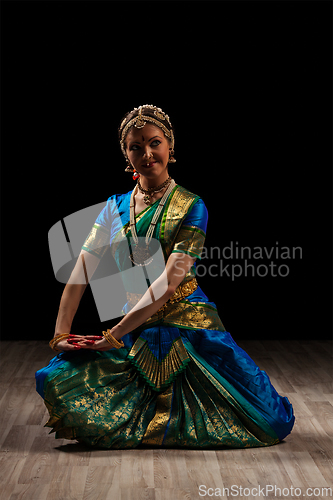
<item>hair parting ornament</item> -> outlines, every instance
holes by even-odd
[[[121,124],[119,130],[119,134],[121,149],[126,159],[127,158],[126,151],[125,140],[129,129],[133,126],[139,129],[144,127],[148,121],[162,129],[165,135],[170,140],[172,151],[174,148],[174,136],[171,123],[168,115],[163,112],[162,109],[152,105],[144,105],[133,109],[124,119]],[[126,123],[128,115],[133,113],[137,111],[139,112]],[[169,128],[165,125],[168,124]]]

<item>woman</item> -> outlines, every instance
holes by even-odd
[[[126,171],[133,172],[138,185],[127,194],[111,196],[96,221],[82,248],[78,261],[62,296],[54,337],[50,342],[51,348],[61,352],[44,368],[36,372],[37,387],[51,415],[46,425],[52,428],[56,438],[75,439],[88,445],[106,448],[133,448],[139,446],[202,448],[247,447],[269,446],[277,443],[290,433],[294,423],[292,406],[287,398],[279,396],[268,377],[234,341],[221,322],[214,303],[210,302],[198,285],[195,276],[195,260],[200,258],[206,233],[207,210],[201,198],[175,183],[168,174],[168,164],[174,162],[174,134],[169,118],[160,108],[146,104],[126,114],[119,128],[120,145],[127,162]],[[99,336],[70,335],[71,324],[86,286],[109,246],[121,272],[127,296],[123,317],[116,326]],[[145,280],[133,278],[135,272],[137,277],[145,275]]]

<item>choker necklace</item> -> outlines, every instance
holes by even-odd
[[[132,251],[129,257],[133,264],[140,266],[144,266],[150,264],[154,258],[150,255],[149,248],[149,244],[151,240],[160,214],[170,193],[176,185],[175,181],[170,178],[169,185],[160,201],[160,202],[153,216],[145,237],[145,247],[139,244],[139,239],[136,232],[135,215],[135,203],[134,198],[139,186],[137,185],[131,194],[130,205],[130,226],[132,237],[134,243]]]
[[[170,176],[163,183],[156,187],[151,187],[146,190],[142,188],[139,178],[137,181],[137,185],[141,193],[145,194],[143,200],[146,205],[150,205],[151,204],[151,200],[150,199],[155,193],[159,192],[168,185],[170,184],[171,180],[172,180]]]

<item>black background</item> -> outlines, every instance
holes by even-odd
[[[125,164],[117,139],[117,128],[124,113],[146,102],[161,107],[170,117],[175,129],[175,156],[178,162],[169,169],[177,183],[202,197],[209,211],[206,249],[233,245],[255,247],[302,247],[303,259],[273,261],[290,266],[287,277],[218,277],[202,276],[197,280],[209,299],[215,302],[224,325],[235,339],[331,339],[331,289],[332,243],[331,170],[332,2],[47,2],[2,2],[2,262],[2,340],[52,338],[63,285],[55,280],[48,248],[48,230],[60,219],[72,213],[105,200],[114,193],[125,193],[133,188],[132,177],[124,172]],[[114,324],[116,320],[101,324],[91,291],[87,288],[73,325],[73,332],[98,333]],[[208,259],[201,262],[207,267],[220,261]],[[245,264],[237,258],[224,264]],[[269,265],[270,259],[250,263]]]

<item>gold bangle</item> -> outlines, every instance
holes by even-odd
[[[102,332],[104,337],[112,346],[113,347],[118,349],[124,347],[124,345],[123,341],[118,342],[112,335],[110,330],[109,328],[106,332],[104,331]]]
[[[59,342],[65,339],[69,338],[69,334],[67,333],[63,333],[65,334],[60,334],[55,337],[49,342],[49,346],[51,347],[53,351],[57,352],[61,352],[60,350],[55,347]]]

